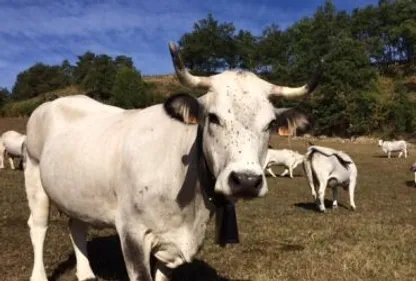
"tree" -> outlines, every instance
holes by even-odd
[[[112,91],[113,94],[111,99],[111,103],[117,106],[128,109],[133,108],[139,108],[147,106],[149,99],[146,89],[146,86],[143,81],[139,72],[133,69],[127,67],[123,67],[118,70],[115,78],[115,82]]]
[[[40,63],[36,63],[36,64],[29,68],[29,69],[19,73],[17,77],[16,81],[13,87],[12,96],[15,99],[19,100],[34,97],[46,92],[62,88],[68,85],[69,77],[68,78],[62,70],[61,72],[61,67],[56,65],[52,66]]]
[[[220,23],[216,20],[214,18],[212,14],[208,14],[207,18],[200,20],[194,24],[193,32],[189,33],[185,33],[179,40],[179,45],[182,49],[182,55],[187,67],[192,70],[201,73],[214,73],[222,69],[233,68],[237,66],[236,45],[234,39],[235,26],[231,23]]]
[[[7,88],[1,88],[0,86],[0,109],[5,105],[8,100],[10,96],[10,93]]]

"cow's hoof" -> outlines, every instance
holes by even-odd
[[[337,209],[338,207],[338,205],[334,205],[333,204],[332,209]]]

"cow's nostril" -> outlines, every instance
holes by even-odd
[[[256,189],[260,187],[263,181],[263,179],[261,175],[259,176],[254,176],[254,188],[256,188]]]
[[[230,181],[237,186],[240,186],[241,182],[238,174],[234,172],[231,172],[230,177]]]

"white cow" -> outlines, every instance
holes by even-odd
[[[338,186],[340,185],[348,189],[349,193],[350,205],[354,211],[356,208],[354,197],[354,193],[356,185],[357,175],[357,167],[351,158],[345,152],[325,147],[313,145],[309,147],[305,156],[304,167],[313,198],[317,201],[320,211],[324,212],[326,211],[324,203],[325,190],[328,185],[333,188],[333,206],[335,209],[338,205]],[[318,186],[318,199],[317,197],[315,189],[315,182]]]
[[[407,145],[406,141],[402,140],[398,141],[384,141],[380,139],[378,142],[378,146],[386,153],[388,154],[388,158],[391,158],[391,152],[399,152],[398,158],[399,157],[400,158],[403,154],[404,152],[404,157],[407,158]]]
[[[14,159],[17,158],[22,158],[22,147],[25,140],[26,136],[15,131],[10,130],[2,134],[0,138],[0,168],[4,168],[4,161],[8,158],[10,165],[11,169],[15,170]]]
[[[280,175],[281,177],[285,176],[289,173],[290,178],[293,178],[293,171],[299,164],[303,162],[304,156],[295,151],[287,149],[268,149],[266,160],[266,165],[264,167],[269,174],[276,178],[276,176],[273,172],[271,167],[277,165],[283,165],[285,168],[284,172]]]
[[[264,196],[267,191],[267,185],[262,168],[267,155],[267,144],[276,118],[285,118],[285,112],[280,112],[277,117],[269,98],[273,96],[290,97],[303,96],[315,88],[320,71],[310,84],[297,88],[292,88],[272,85],[249,72],[228,71],[209,77],[193,76],[186,70],[175,45],[169,44],[176,72],[180,81],[189,87],[206,89],[207,94],[198,99],[186,94],[175,95],[167,99],[164,104],[155,105],[139,111],[122,109],[102,104],[83,96],[64,97],[42,105],[33,112],[27,124],[25,183],[31,213],[28,223],[34,251],[34,263],[31,281],[47,281],[43,260],[43,245],[47,228],[50,201],[71,218],[69,225],[77,263],[76,272],[79,281],[95,277],[87,258],[86,243],[87,224],[97,227],[115,227],[119,236],[129,280],[169,280],[171,270],[186,262],[190,262],[202,246],[207,223],[214,210],[231,200]],[[149,260],[151,255],[157,259],[156,267],[151,269]],[[302,120],[303,116],[299,116],[293,120]]]

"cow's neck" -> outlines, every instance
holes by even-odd
[[[197,135],[197,150],[199,154],[198,156],[199,168],[199,173],[200,181],[203,191],[208,199],[214,206],[218,208],[223,206],[229,202],[223,195],[215,193],[215,187],[216,179],[215,177],[209,168],[203,150],[203,138],[202,129],[199,125]]]
[[[207,164],[206,158],[203,151],[203,138],[202,129],[199,125],[197,135],[197,145],[199,169],[199,177],[201,186],[204,193],[210,204],[214,205],[216,217],[216,243],[221,246],[225,246],[225,244],[234,243],[239,243],[239,238],[236,218],[235,207],[233,203],[226,199],[224,195],[215,192],[215,187],[216,179]]]

